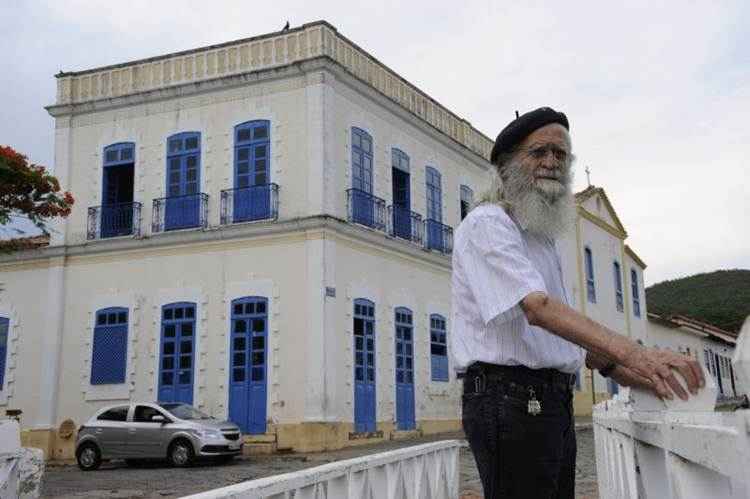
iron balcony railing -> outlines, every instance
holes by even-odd
[[[347,201],[348,221],[354,223],[364,225],[379,230],[385,231],[386,227],[385,216],[386,209],[384,200],[362,190],[352,188],[347,190]]]
[[[154,199],[153,204],[152,233],[175,230],[193,228],[205,228],[207,223],[208,195],[204,193],[191,194]]]
[[[442,223],[432,219],[426,219],[424,223],[425,227],[425,249],[432,250],[436,250],[444,254],[448,254],[452,253],[453,241],[453,229],[449,226],[442,224]]]
[[[87,239],[91,240],[125,236],[134,236],[138,237],[140,234],[141,216],[141,203],[134,202],[88,207]]]
[[[391,204],[388,208],[388,232],[391,236],[400,238],[411,241],[417,244],[421,245],[423,241],[424,228],[421,215],[402,207]]]
[[[254,186],[222,190],[220,202],[220,221],[222,225],[235,223],[265,220],[276,220],[278,216],[278,185],[273,183]]]

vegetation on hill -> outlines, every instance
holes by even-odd
[[[681,314],[713,325],[732,332],[738,332],[747,316],[750,315],[750,270],[736,269],[734,270],[721,270],[709,273],[698,274],[680,279],[665,281],[646,288],[648,312],[661,315]]]

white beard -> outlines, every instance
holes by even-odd
[[[572,227],[575,217],[575,202],[571,187],[572,177],[570,165],[566,165],[558,175],[558,181],[549,179],[536,179],[524,169],[521,163],[517,161],[511,161],[505,166],[503,174],[502,200],[506,203],[511,213],[523,228],[534,234],[547,237],[553,240]]]

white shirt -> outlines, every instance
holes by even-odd
[[[501,365],[523,365],[533,369],[554,368],[567,373],[575,373],[582,365],[586,355],[582,348],[542,328],[530,325],[519,303],[531,292],[541,292],[568,305],[559,256],[552,240],[521,229],[501,206],[485,203],[472,210],[457,229],[454,242],[452,284],[452,326],[451,343],[455,370],[463,372],[472,362],[479,361]]]

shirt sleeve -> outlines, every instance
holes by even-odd
[[[491,216],[477,217],[468,228],[462,259],[468,286],[473,294],[486,326],[493,321],[502,323],[518,317],[522,312],[520,304],[523,298],[533,292],[548,292],[540,274],[533,266],[525,254],[524,245],[519,229],[506,213],[502,212]]]

